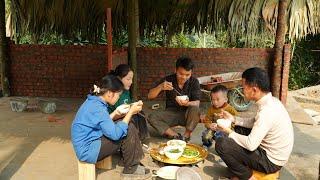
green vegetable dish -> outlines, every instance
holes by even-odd
[[[172,149],[168,151],[171,153],[179,153],[181,151],[178,149]]]
[[[200,153],[196,150],[189,148],[185,148],[184,152],[183,152],[182,156],[188,158],[193,158],[199,156]]]

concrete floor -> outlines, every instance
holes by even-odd
[[[0,180],[13,179],[28,179],[33,180],[42,179],[64,179],[77,179],[77,162],[70,140],[70,126],[76,111],[82,100],[78,99],[55,99],[58,106],[57,112],[51,115],[45,114],[36,109],[29,109],[28,111],[19,113],[10,111],[9,98],[0,98]],[[295,137],[295,142],[293,152],[288,163],[281,171],[281,179],[318,179],[318,173],[320,157],[320,130],[319,125],[307,125],[294,123]],[[193,167],[200,175],[204,179],[218,179],[227,175],[228,173],[227,169],[217,163],[218,157],[213,149],[210,149],[208,158],[201,164],[197,167]],[[97,170],[97,179],[120,179],[121,168],[116,165],[119,159],[113,158],[114,169],[107,171]],[[288,109],[292,119],[308,119],[297,103],[291,100]],[[202,124],[198,125],[191,139],[191,143],[200,144],[200,137],[201,133],[204,128]],[[158,169],[159,165],[153,161],[147,153],[142,162],[151,169]],[[150,146],[155,146],[160,142],[166,141],[166,140],[156,136],[148,140]],[[253,116],[254,107],[250,112],[242,113],[243,116]],[[145,112],[151,111],[148,107],[154,102],[148,102],[145,106]],[[48,117],[50,121],[58,118],[58,122],[48,122]],[[151,135],[156,135],[151,128]],[[183,131],[179,127],[177,131]]]

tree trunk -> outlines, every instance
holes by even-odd
[[[4,96],[10,96],[9,83],[7,75],[8,58],[7,53],[7,42],[6,35],[5,16],[5,0],[0,0],[0,64],[1,70],[0,68],[1,83],[1,87],[3,95]]]
[[[139,47],[140,41],[140,37],[139,22],[139,0],[135,0],[135,23],[136,39],[137,42],[136,43]]]
[[[112,55],[112,50],[113,46],[112,41],[112,15],[111,8],[107,8],[106,11],[106,16],[105,14],[106,20],[105,26],[106,31],[107,47],[107,63],[106,72],[110,72],[112,69],[113,64]]]
[[[291,46],[290,44],[286,44],[284,45],[283,54],[284,54],[283,56],[282,77],[280,98],[281,102],[285,105],[286,104],[288,89],[289,74],[290,68],[291,50]]]
[[[275,43],[274,47],[275,51],[273,68],[272,79],[272,90],[273,96],[277,97],[278,98],[280,97],[281,79],[282,59],[283,55],[283,48],[285,40],[286,30],[286,19],[287,3],[288,5],[287,0],[280,0],[279,3],[278,9],[277,26]]]
[[[135,13],[135,1],[137,0],[128,0],[128,33],[129,47],[128,55],[129,61],[128,61],[130,66],[134,73],[134,76],[131,90],[133,99],[136,100],[137,100],[138,92],[138,90],[137,85],[138,87],[137,80],[137,62],[136,55],[137,57],[136,50],[137,39],[136,35],[137,35],[136,29],[136,25],[135,20],[136,20]]]

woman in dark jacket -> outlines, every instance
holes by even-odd
[[[132,99],[130,92],[130,88],[132,84],[133,76],[134,75],[129,65],[125,64],[120,64],[114,69],[116,70],[111,71],[110,74],[117,76],[122,82],[124,85],[124,89],[118,101],[113,105],[108,106],[109,113],[113,113],[115,109],[121,105],[125,104],[129,104],[133,102]],[[135,125],[139,132],[139,136],[141,141],[142,141],[148,137],[149,137],[148,129],[147,127],[147,123],[143,112],[141,112],[132,116],[133,120],[132,121],[134,125]]]

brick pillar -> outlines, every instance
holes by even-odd
[[[280,99],[283,104],[286,104],[288,88],[288,84],[289,74],[290,67],[291,51],[291,44],[285,44],[283,50],[283,62],[282,71],[281,86],[281,90]]]

